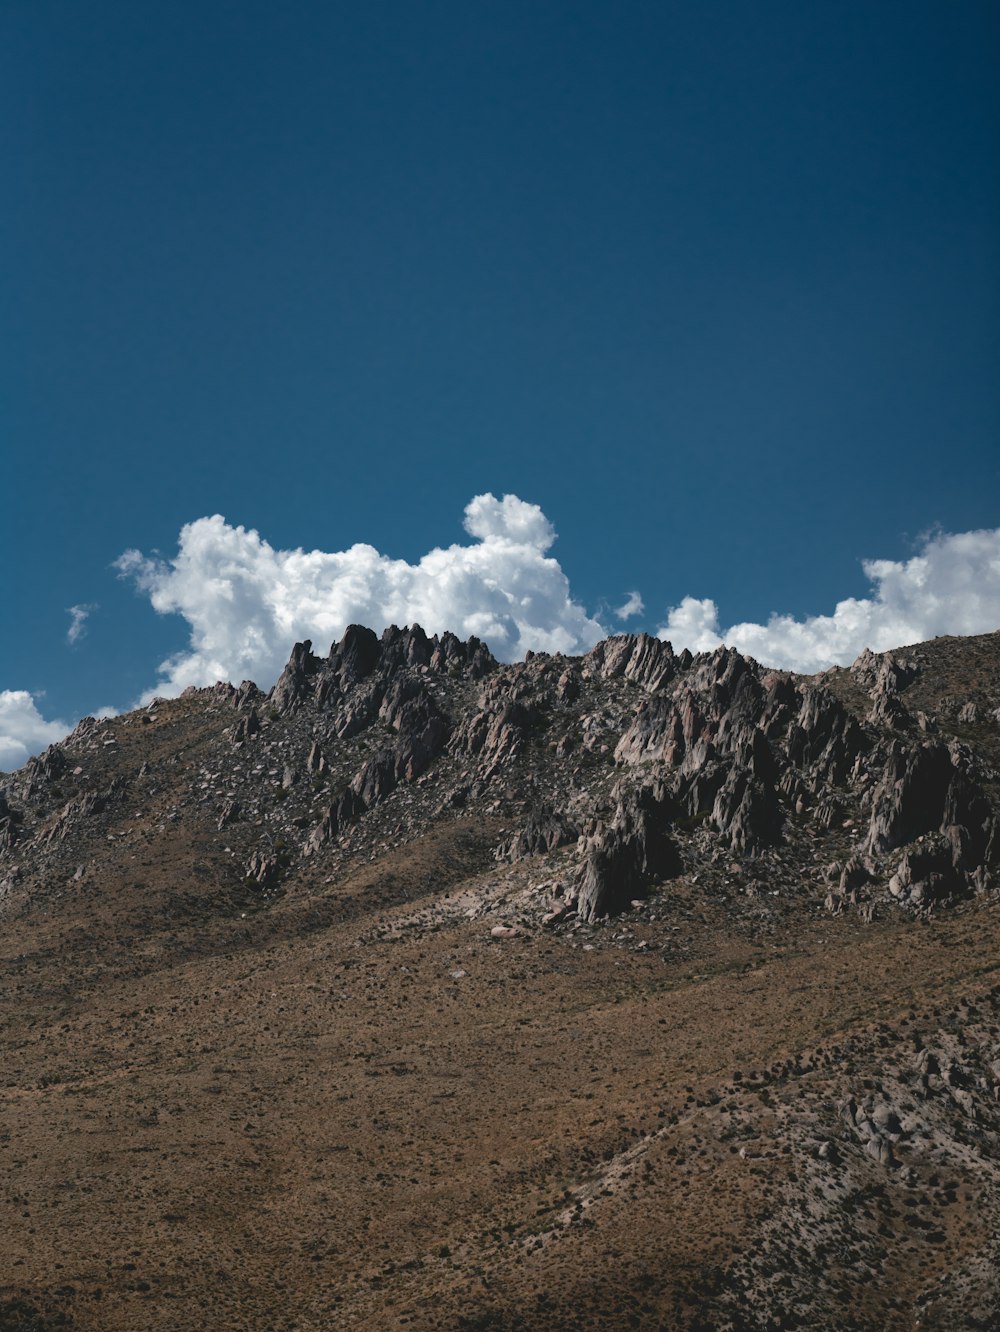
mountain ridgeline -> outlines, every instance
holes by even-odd
[[[907,692],[921,676],[921,648],[878,656],[867,652],[850,669],[807,679],[768,669],[726,647],[695,657],[645,635],[610,638],[579,659],[533,653],[522,663],[500,666],[481,642],[391,628],[381,636],[353,625],[325,658],[313,655],[310,642],[297,643],[277,683],[266,695],[250,682],[186,691],[184,702],[233,719],[222,731],[200,805],[216,814],[218,827],[242,823],[247,875],[272,894],[304,859],[363,841],[400,812],[410,834],[448,815],[502,806],[505,820],[518,823],[495,848],[499,858],[518,859],[572,844],[576,849],[559,885],[558,910],[590,921],[618,914],[669,878],[737,856],[769,866],[790,889],[815,892],[814,851],[830,848],[822,876],[835,910],[898,905],[920,912],[987,888],[998,847],[992,756],[961,738],[991,704],[965,699],[950,717],[907,708]],[[84,753],[107,752],[116,728],[154,724],[173,704],[159,702],[112,725],[89,720],[10,780],[0,810],[0,854],[43,858],[83,822],[155,781],[150,764],[116,772],[104,786],[73,770]],[[82,790],[63,803],[64,786]]]
[[[169,713],[201,711],[217,720],[196,803],[240,853],[238,879],[267,902],[293,885],[298,867],[384,847],[387,825],[398,842],[451,817],[501,812],[507,826],[493,851],[498,860],[518,860],[569,847],[540,915],[595,921],[618,915],[673,878],[745,859],[750,879],[767,876],[782,894],[822,898],[830,911],[858,910],[865,917],[898,906],[919,914],[988,889],[998,853],[995,755],[996,697],[945,699],[943,713],[906,706],[934,645],[878,656],[866,651],[850,669],[807,679],[766,668],[728,648],[697,656],[645,635],[610,637],[580,659],[529,653],[525,662],[500,666],[481,642],[391,627],[380,638],[368,628],[352,625],[324,658],[313,655],[311,642],[297,643],[278,681],[266,695],[251,682],[187,690],[180,703],[159,702],[113,723],[84,720],[70,736],[13,776],[0,796],[0,855],[18,877],[32,864],[42,869],[96,816],[140,798],[160,780],[141,744]],[[138,764],[115,763],[125,727],[136,740]],[[973,744],[977,718],[987,726],[986,746]],[[170,817],[192,803],[190,792]]]

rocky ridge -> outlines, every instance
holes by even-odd
[[[319,865],[413,833],[452,813],[499,813],[511,826],[494,848],[500,863],[546,854],[577,841],[555,889],[561,911],[588,922],[616,915],[680,873],[709,875],[735,857],[750,880],[765,865],[797,896],[816,878],[817,853],[830,851],[817,886],[828,909],[873,911],[896,903],[918,914],[991,888],[998,848],[993,757],[941,731],[937,719],[905,708],[905,691],[920,675],[917,661],[864,653],[848,674],[869,700],[863,716],[851,711],[826,679],[801,679],[764,668],[729,648],[693,657],[645,635],[610,638],[578,660],[531,653],[525,662],[501,667],[477,639],[428,638],[418,626],[377,635],[353,625],[324,659],[298,643],[277,683],[266,696],[250,682],[189,691],[181,702],[233,719],[208,747],[191,796],[167,816],[177,820],[194,798],[225,833],[245,885],[273,894],[307,858]],[[0,798],[0,851],[13,873],[12,859],[45,866],[74,830],[158,785],[151,763],[102,779],[125,727],[140,733],[176,704],[159,702],[112,724],[84,720],[72,735],[11,777]],[[975,704],[964,703],[958,714],[974,717]]]

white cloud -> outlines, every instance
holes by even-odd
[[[364,543],[336,553],[275,550],[255,531],[232,526],[220,515],[198,519],[182,528],[177,556],[167,562],[130,549],[116,563],[121,574],[133,579],[159,613],[180,613],[190,625],[190,648],[160,664],[161,678],[149,694],[175,694],[188,685],[251,678],[266,687],[277,677],[295,639],[312,638],[322,652],[353,621],[379,629],[389,624],[421,624],[428,633],[450,630],[462,637],[477,634],[501,659],[518,659],[529,649],[581,653],[607,633],[571,596],[568,581],[556,560],[545,555],[557,535],[540,508],[509,494],[499,500],[488,493],[474,498],[465,509],[465,527],[475,543],[432,549],[415,564],[389,558]]]
[[[686,647],[693,653],[715,650],[723,641],[719,635],[718,612],[715,602],[708,598],[700,600],[690,596],[685,596],[679,606],[669,609],[667,624],[658,630],[658,637],[669,639],[678,651]]]
[[[613,612],[618,619],[624,620],[643,613],[645,609],[643,600],[639,592],[633,591],[628,594],[625,602]]]
[[[70,645],[75,644],[86,632],[86,622],[91,613],[98,608],[94,604],[82,604],[67,608],[71,621],[67,633],[67,640]]]
[[[848,665],[866,646],[878,652],[945,634],[964,635],[989,632],[1000,628],[1000,529],[951,534],[939,533],[927,539],[919,555],[907,561],[865,560],[862,565],[873,587],[870,598],[849,598],[838,603],[832,615],[818,615],[799,620],[787,615],[772,614],[766,625],[745,622],[721,629],[715,601],[686,597],[669,612],[667,622],[658,631],[660,637],[669,639],[677,650],[708,651],[724,642],[770,665],[810,674],[834,664]]]
[[[538,505],[525,502],[510,493],[498,501],[491,493],[473,497],[466,507],[463,526],[469,534],[485,542],[492,540],[509,544],[529,546],[543,552],[550,548],[556,538],[555,530]]]
[[[0,690],[0,772],[9,772],[21,767],[30,756],[38,753],[49,745],[62,739],[71,728],[62,722],[45,720],[39,711],[31,693],[23,690]]]

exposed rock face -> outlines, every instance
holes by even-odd
[[[773,786],[755,778],[747,768],[734,766],[729,772],[722,787],[717,794],[712,811],[712,822],[727,837],[732,848],[740,852],[749,852],[774,844],[780,839],[781,813]]]
[[[619,741],[614,753],[617,761],[629,764],[660,760],[671,766],[677,766],[704,731],[705,724],[698,711],[692,694],[687,694],[680,704],[668,696],[658,695],[642,703],[634,721]]]
[[[868,849],[886,853],[923,835],[958,828],[952,836],[961,840],[964,848],[962,868],[969,868],[983,859],[992,840],[994,827],[988,804],[980,789],[955,760],[961,756],[956,751],[936,741],[927,741],[912,750],[895,741],[890,745],[883,772],[873,795],[873,806],[867,841]]]
[[[456,734],[452,747],[454,753],[484,759],[487,778],[512,762],[523,752],[538,713],[529,701],[501,698],[484,699],[481,707]]]
[[[22,816],[19,811],[11,807],[5,797],[0,794],[0,853],[11,851],[19,839]]]
[[[258,850],[251,857],[246,869],[246,878],[263,889],[273,888],[277,883],[280,877],[280,862],[276,857],[265,854]]]
[[[868,837],[869,848],[879,852],[891,850],[934,828],[940,823],[952,776],[952,765],[946,746],[929,741],[915,749],[909,749],[897,742],[890,745],[881,779],[874,792],[872,817]]]
[[[367,627],[350,625],[339,643],[334,643],[326,660],[313,656],[311,640],[295,644],[290,659],[268,697],[272,707],[280,716],[294,712],[310,700],[320,707],[340,712],[340,735],[349,736],[368,726],[378,713],[387,684],[398,672],[413,668],[436,674],[476,679],[492,671],[497,664],[487,648],[474,636],[464,643],[449,633],[429,638],[418,624],[403,630],[390,625],[380,639]]]
[[[451,722],[440,709],[421,678],[410,674],[397,674],[379,689],[380,704],[376,715],[370,706],[367,712],[369,726],[378,718],[398,733],[394,744],[384,746],[355,772],[348,787],[327,811],[323,819],[307,840],[305,849],[310,855],[336,836],[345,823],[377,805],[393,792],[400,782],[415,782],[442,751],[451,733]],[[309,770],[320,774],[326,770],[326,761],[314,742],[308,761]],[[369,703],[375,697],[369,689],[364,694]],[[357,683],[364,689],[364,678]]]
[[[868,689],[874,702],[864,724],[857,721],[827,687],[760,670],[754,663],[722,648],[685,669],[678,664],[675,682],[642,702],[615,750],[616,760],[629,766],[663,766],[673,796],[690,818],[707,816],[733,849],[745,855],[779,843],[788,805],[796,816],[808,815],[825,831],[841,825],[859,800],[868,824],[858,854],[880,856],[926,835],[947,832],[963,849],[954,873],[934,883],[937,891],[946,882],[957,892],[972,881],[964,876],[993,855],[994,821],[971,764],[954,746],[923,738],[929,728],[917,726],[897,696],[919,676],[918,664],[895,655],[861,654],[851,674]]]
[[[499,844],[495,853],[498,860],[516,861],[529,857],[544,854],[577,840],[580,831],[574,823],[548,805],[542,805],[514,835]]]
[[[782,817],[775,784],[781,767],[770,739],[789,726],[799,699],[790,681],[773,673],[761,678],[759,667],[725,648],[705,659],[667,695],[662,693],[640,705],[635,721],[618,742],[615,757],[625,764],[659,762],[672,771],[668,779],[674,799],[692,818],[707,813],[735,851],[753,851],[774,843],[780,836]],[[810,746],[822,757],[830,743],[830,721],[807,695],[801,702],[800,717],[792,732],[805,760]]]
[[[491,676],[482,686],[474,708],[456,730],[450,745],[451,752],[456,755],[478,760],[484,779],[488,780],[512,764],[524,751],[534,730],[540,724],[547,699],[545,689],[538,687],[534,678],[535,673],[523,666],[510,672]]]
[[[248,712],[243,715],[233,730],[232,743],[236,746],[241,745],[255,736],[260,732],[261,726],[259,717],[255,708],[251,706]]]
[[[859,757],[868,751],[869,741],[861,727],[829,692],[807,684],[798,691],[800,704],[798,715],[788,728],[785,739],[785,751],[790,762],[803,773],[807,785],[814,791],[823,785],[843,786]]]
[[[66,803],[54,819],[45,823],[35,831],[33,840],[39,845],[52,846],[63,841],[77,830],[80,824],[87,822],[121,801],[127,792],[128,784],[124,777],[118,776],[105,788],[86,792]],[[8,849],[20,839],[18,834],[23,832],[20,815],[10,810],[6,820],[8,827],[7,835]],[[0,813],[0,851],[2,851],[4,821]]]
[[[240,802],[236,800],[228,800],[221,808],[216,825],[217,831],[221,831],[225,827],[239,818],[241,813],[241,809]]]
[[[576,895],[577,909],[582,919],[594,920],[623,911],[635,897],[644,896],[650,883],[676,875],[682,866],[679,853],[669,834],[674,806],[669,791],[661,784],[626,793],[619,798],[613,817],[607,825],[599,821],[583,832],[580,841],[583,865]]]
[[[940,901],[963,886],[959,874],[961,850],[951,839],[939,835],[926,839],[918,848],[906,852],[888,883],[889,892],[898,899],[919,906]]]
[[[68,765],[64,752],[57,746],[50,746],[42,755],[28,760],[26,771],[30,782],[42,781],[46,782],[55,780],[66,772]]]
[[[351,625],[346,630],[340,643],[332,645],[328,659],[329,673],[336,677],[340,691],[344,694],[372,674],[380,663],[382,651],[378,638],[373,631],[363,626]]]
[[[873,694],[897,694],[908,687],[918,675],[919,667],[915,661],[904,659],[899,653],[891,652],[879,655],[866,648],[853,663],[850,669],[852,675],[863,688]]]
[[[363,801],[351,785],[329,807],[320,823],[312,830],[303,848],[304,854],[311,855],[336,838],[347,825],[366,808]]]
[[[671,644],[643,633],[638,635],[622,635],[609,638],[596,645],[584,660],[607,679],[621,678],[653,691],[663,688],[674,675],[676,662]]]
[[[244,680],[233,693],[232,698],[233,705],[236,710],[242,712],[248,711],[263,701],[265,697],[253,682]]]
[[[289,660],[270,693],[270,702],[277,712],[284,714],[294,711],[303,704],[310,692],[312,682],[317,672],[319,664],[311,652],[312,644],[309,639],[294,645]]]

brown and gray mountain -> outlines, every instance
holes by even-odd
[[[988,1328],[1000,1321],[1000,953],[997,948],[1000,785],[1000,634],[923,643],[808,679],[768,669],[727,648],[695,657],[645,635],[610,638],[579,659],[539,654],[501,666],[478,640],[351,626],[325,657],[298,643],[273,690],[222,684],[107,721],[84,720],[67,740],[0,781],[0,936],[2,940],[0,1329],[433,1327]]]

